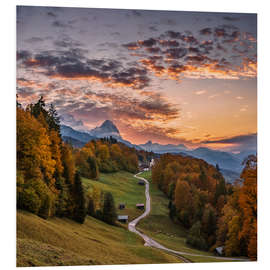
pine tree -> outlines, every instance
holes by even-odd
[[[74,220],[80,223],[84,223],[85,218],[86,214],[85,204],[84,191],[82,185],[81,179],[78,170],[75,174],[74,185],[74,191],[75,205],[74,212],[73,216]]]
[[[89,216],[93,216],[94,218],[95,214],[95,211],[93,198],[91,196],[89,199],[87,213]]]
[[[113,197],[111,193],[110,192],[106,192],[104,196],[103,214],[103,218],[104,222],[108,223],[109,224],[114,225],[116,220],[117,214],[116,216],[116,211]]]
[[[99,175],[99,170],[97,162],[95,158],[90,156],[89,156],[87,160],[87,162],[89,166],[90,174],[90,178],[94,179],[98,179]]]
[[[49,117],[48,116],[48,121],[49,129],[51,130],[55,130],[60,136],[60,117],[59,117],[57,112],[53,104],[50,104],[48,115]]]

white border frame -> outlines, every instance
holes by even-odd
[[[259,160],[258,197],[259,218],[258,235],[258,262],[244,263],[219,263],[181,264],[184,269],[213,269],[242,268],[249,269],[260,268],[264,269],[270,266],[269,259],[269,208],[269,184],[270,180],[268,166],[270,149],[269,144],[270,135],[269,128],[269,90],[269,62],[269,28],[269,8],[266,1],[236,0],[226,0],[221,5],[220,1],[210,0],[168,1],[160,2],[153,0],[147,1],[103,0],[45,0],[11,0],[1,3],[1,28],[2,32],[1,45],[2,57],[1,66],[1,110],[1,155],[1,193],[0,197],[1,217],[1,231],[0,251],[1,257],[0,264],[1,268],[15,268],[16,262],[16,234],[15,197],[16,193],[15,176],[16,172],[15,163],[15,153],[16,130],[15,125],[16,61],[16,5],[51,6],[62,6],[71,7],[140,9],[165,10],[220,12],[231,12],[258,13],[258,19],[258,100],[258,156]],[[145,270],[150,268],[163,269],[168,267],[172,269],[179,269],[179,264],[160,265],[118,265],[66,267],[61,267],[61,269],[106,269],[118,270],[141,269]],[[41,267],[38,269],[51,269],[51,267]]]

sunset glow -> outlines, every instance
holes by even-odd
[[[72,8],[34,7],[21,7],[17,7],[17,91],[19,102],[25,105],[35,102],[42,95],[48,104],[53,102],[60,116],[71,116],[70,126],[76,129],[88,130],[99,125],[105,120],[112,120],[118,128],[123,138],[135,144],[145,143],[149,140],[163,144],[183,144],[191,148],[201,146],[235,152],[249,149],[256,150],[257,142],[257,18],[255,14],[152,11],[144,11]]]

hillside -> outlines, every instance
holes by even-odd
[[[128,215],[130,221],[138,216],[142,213],[142,210],[136,209],[136,203],[145,203],[145,198],[144,187],[137,184],[138,181],[133,176],[133,174],[126,172],[122,171],[117,173],[105,174],[101,173],[98,181],[94,181],[86,178],[82,178],[83,185],[87,193],[91,192],[94,186],[104,191],[110,191],[113,195],[116,207],[117,207],[119,203],[125,203],[125,209],[121,210],[117,210],[119,215]]]
[[[144,247],[141,239],[134,234],[121,227],[111,226],[93,218],[87,217],[84,224],[79,224],[69,219],[51,218],[47,220],[42,219],[30,213],[19,210],[17,213],[17,266],[50,266],[73,265],[89,265],[112,264],[137,264],[160,263],[180,263],[179,259],[160,251],[148,247]]]
[[[173,222],[169,217],[169,208],[168,210],[169,199],[151,181],[151,171],[140,174],[140,176],[144,177],[149,181],[150,185],[151,207],[152,207],[150,215],[140,221],[138,225],[138,229],[151,237],[165,246],[172,249],[196,254],[199,255],[213,255],[213,253],[201,251],[191,247],[186,244],[186,238],[188,231],[183,227]],[[142,211],[135,208],[135,204],[145,200],[144,193],[145,191],[144,186],[137,185],[138,179],[134,178],[132,174],[125,172],[117,172],[119,173],[107,174],[100,174],[100,181],[94,181],[89,179],[83,178],[83,184],[86,190],[90,192],[94,186],[112,193],[115,199],[116,207],[120,203],[125,203],[127,207],[123,210],[116,209],[119,215],[129,215],[129,221],[142,214]],[[210,258],[206,258],[198,256],[190,256],[188,259],[195,262],[200,262],[204,261],[209,262],[221,262],[221,259]]]

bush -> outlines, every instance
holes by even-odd
[[[17,200],[18,208],[20,208],[31,212],[35,214],[37,214],[41,206],[41,201],[39,197],[36,193],[34,189],[31,187],[27,187],[29,188],[24,189],[20,192],[19,192]]]
[[[188,236],[186,242],[188,244],[196,248],[203,250],[207,250],[208,246],[206,241],[201,233],[201,227],[202,229],[201,223],[200,221],[196,221],[198,222],[194,223],[189,231]]]
[[[38,215],[43,218],[46,219],[50,216],[51,210],[51,200],[49,196],[47,195],[46,195],[44,200],[42,202],[41,206],[39,210]]]

